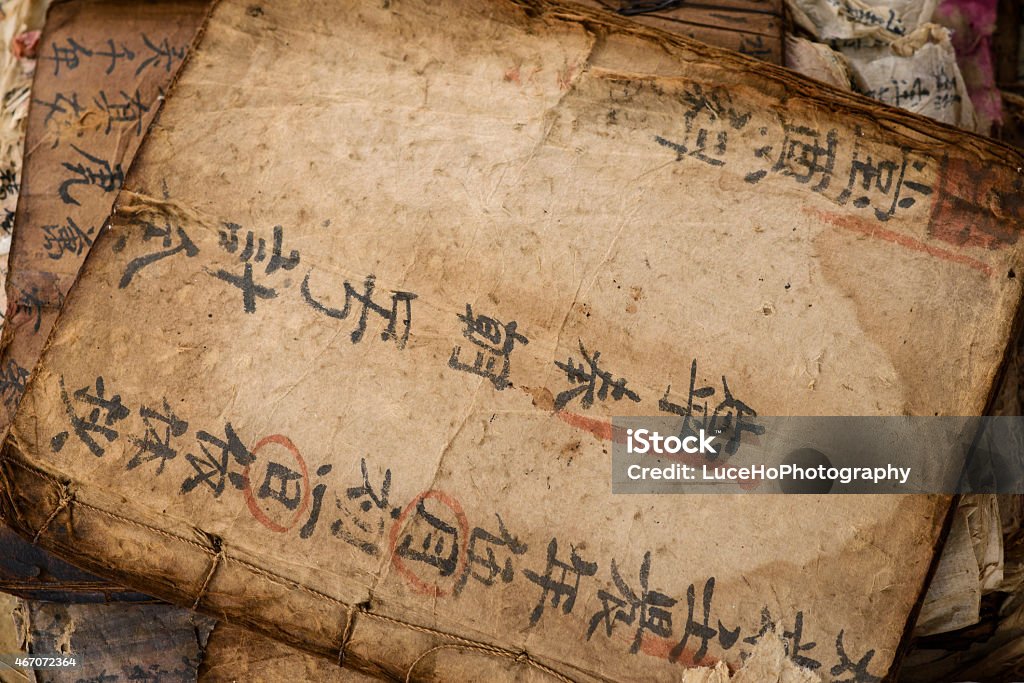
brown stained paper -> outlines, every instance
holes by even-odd
[[[923,593],[951,505],[945,497],[612,496],[609,492],[612,415],[686,414],[703,425],[714,416],[866,414],[967,415],[985,411],[1020,302],[1020,155],[1013,150],[718,49],[560,3],[430,1],[267,4],[222,0],[149,135],[55,329],[4,451],[5,512],[22,534],[91,571],[362,670],[415,680],[676,680],[689,665],[737,667],[772,630],[784,637],[791,660],[824,680],[876,681],[892,669]]]
[[[954,51],[949,30],[931,22],[937,0],[787,0],[787,6],[796,24],[837,51],[850,72],[856,90],[874,99],[967,130],[982,132]],[[787,64],[805,73],[807,50],[800,50],[790,64],[791,50],[787,49]]]
[[[36,683],[127,683],[135,681],[153,681],[163,683],[196,683],[199,667],[204,660],[206,643],[213,625],[211,620],[168,605],[82,605],[29,601],[28,608],[31,638],[28,655],[39,657],[74,658],[75,667],[35,668],[34,673]]]
[[[24,601],[12,595],[6,594],[0,594],[0,647],[5,654],[12,655],[24,655],[28,653],[28,644],[29,638],[27,618],[27,606]],[[0,683],[34,683],[34,677],[26,670],[16,668],[11,661],[0,661]]]
[[[0,426],[8,426],[51,326],[87,252],[98,235],[140,141],[205,12],[208,3],[192,0],[169,2],[135,2],[127,0],[70,0],[52,4],[38,47],[38,59],[27,126],[22,187],[17,209],[6,290],[9,304],[0,357]]]
[[[277,683],[281,681],[315,681],[319,683],[368,683],[395,679],[373,676],[349,669],[340,668],[334,663],[323,658],[312,656],[241,628],[219,622],[211,632],[198,674],[197,683]]]
[[[783,0],[720,0],[716,2],[680,3],[662,8],[660,0],[574,0],[585,6],[623,13],[642,24],[739,52],[775,64],[783,64],[785,56],[784,35]],[[646,7],[648,11],[639,12]]]
[[[0,278],[6,279],[9,252],[21,177],[23,149],[32,75],[34,69],[38,35],[48,4],[47,0],[0,0]],[[0,368],[0,390],[11,375]],[[6,311],[6,294],[0,292],[0,311]]]
[[[852,74],[846,58],[839,52],[824,44],[787,34],[785,42],[786,50],[786,67],[814,79],[845,90],[852,90]]]
[[[204,3],[167,4],[83,1],[57,3],[37,47],[41,65],[36,73],[28,132],[26,193],[18,219],[13,275],[8,283],[13,312],[3,340],[0,424],[7,426],[67,288],[110,209],[119,181],[155,111],[157,100],[180,65],[184,47],[190,41],[205,11]],[[61,563],[4,530],[3,544],[8,550],[0,568],[0,588],[23,596],[78,601],[117,599],[147,600],[145,596],[102,581]],[[77,164],[78,149],[110,162],[113,172],[108,178],[94,174],[101,166]],[[72,184],[65,191],[79,205],[65,203],[60,190],[66,180],[92,178],[98,185]]]
[[[282,681],[306,681],[352,683],[386,680],[343,669],[328,660],[307,654],[232,625],[217,623],[184,609],[163,605],[94,604],[86,605],[21,600],[0,594],[0,639],[6,662],[0,662],[0,680],[4,683],[128,683],[148,680],[157,683],[278,683]],[[15,654],[29,657],[74,659],[74,667],[13,667]]]
[[[0,527],[0,592],[12,594],[27,599],[72,603],[121,601],[154,602],[152,598],[98,578],[64,562],[22,538],[6,527]]]
[[[199,671],[198,683],[226,683],[238,681],[249,683],[274,683],[293,680],[327,683],[365,683],[384,680],[405,680],[405,676],[397,679],[378,671],[380,677],[337,666],[329,660],[309,655],[244,629],[220,622],[210,634]],[[734,675],[724,663],[714,666],[682,670],[676,683],[763,683],[770,680],[779,683],[819,683],[821,679],[811,671],[801,668],[787,658],[785,639],[769,634],[755,646],[741,668]],[[407,673],[413,681],[418,668],[414,666]]]
[[[824,41],[873,40],[890,41],[909,34],[931,21],[938,0],[785,0],[796,23]]]

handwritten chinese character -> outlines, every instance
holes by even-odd
[[[165,398],[162,412],[143,405],[138,412],[146,427],[146,432],[142,438],[128,437],[138,448],[127,464],[126,469],[131,470],[151,461],[159,461],[155,475],[160,475],[164,470],[165,464],[179,455],[171,445],[172,439],[183,436],[188,428],[188,423],[175,415]]]
[[[257,238],[251,230],[246,233],[245,244],[240,253],[238,233],[241,226],[233,223],[225,223],[219,234],[220,246],[230,254],[238,253],[239,259],[243,264],[243,273],[239,275],[222,268],[215,271],[207,269],[208,273],[238,288],[242,292],[244,312],[252,314],[256,311],[256,299],[269,299],[276,298],[278,292],[274,288],[255,282],[253,265],[265,262],[264,275],[269,276],[280,270],[290,271],[297,266],[300,260],[300,254],[293,249],[288,256],[282,256],[283,234],[283,227],[279,225],[274,226],[271,250],[268,258],[266,241],[262,238]]]
[[[65,225],[42,225],[44,236],[43,246],[50,259],[59,260],[67,253],[79,256],[87,249],[92,246],[94,227],[83,231],[71,217],[67,217]]]
[[[109,49],[105,51],[98,50],[95,52],[96,56],[104,56],[110,58],[110,63],[105,72],[108,75],[113,72],[117,64],[118,60],[132,61],[135,57],[135,53],[131,50],[122,42],[118,50],[113,39],[108,39],[107,44]]]
[[[710,615],[715,586],[715,578],[711,577],[705,584],[702,596],[702,617],[699,622],[694,619],[696,600],[695,586],[691,584],[688,588],[687,595],[687,619],[682,638],[676,646],[670,651],[670,661],[676,662],[686,649],[687,644],[692,636],[701,643],[692,656],[692,663],[696,665],[701,663],[706,655],[710,641],[717,637],[722,648],[728,650],[736,643],[740,634],[740,627],[730,631],[719,620],[716,628],[709,626]]]
[[[685,405],[670,401],[671,385],[668,386],[664,395],[659,401],[659,410],[683,417],[679,437],[698,436],[700,431],[711,434],[725,434],[729,437],[723,450],[725,454],[734,455],[739,448],[744,431],[759,436],[765,432],[765,427],[748,419],[757,417],[757,412],[748,405],[734,396],[724,375],[722,377],[723,397],[710,412],[707,400],[716,394],[715,388],[710,386],[698,387],[696,383],[697,369],[697,362],[695,358],[691,364],[689,388]],[[708,460],[716,460],[719,454],[706,454]]]
[[[43,58],[54,62],[55,69],[53,74],[56,76],[60,74],[60,70],[62,65],[69,70],[77,69],[81,62],[81,57],[92,57],[93,51],[83,46],[72,38],[66,40],[68,47],[59,46],[55,41],[51,45],[53,53],[52,56],[44,56]]]
[[[161,249],[134,259],[128,264],[119,282],[119,290],[127,287],[138,272],[146,266],[179,253],[183,253],[190,258],[198,255],[199,249],[180,225],[174,225],[166,218],[162,227],[152,222],[143,220],[133,221],[132,226],[143,226],[142,242],[148,243],[152,240],[160,240],[156,243]],[[118,252],[125,247],[125,239],[123,238],[113,245],[113,251]]]
[[[627,380],[621,378],[615,379],[611,373],[599,367],[600,352],[595,352],[591,357],[580,340],[579,347],[583,360],[577,366],[571,357],[564,363],[555,360],[555,365],[566,372],[568,381],[579,386],[559,393],[554,402],[556,410],[561,410],[573,399],[580,397],[580,405],[587,410],[593,405],[595,398],[604,402],[609,396],[616,401],[626,398],[634,402],[640,402],[639,395],[626,387]]]
[[[29,374],[29,370],[20,366],[15,360],[9,359],[0,372],[0,394],[3,398],[4,404],[9,408],[13,408],[17,406],[24,392]]]
[[[180,492],[185,495],[201,484],[207,485],[213,492],[213,497],[218,497],[224,492],[226,481],[239,490],[244,488],[245,480],[241,472],[237,471],[233,466],[244,468],[252,464],[256,458],[242,442],[234,430],[231,424],[227,423],[225,427],[225,435],[223,439],[205,431],[200,431],[195,435],[202,452],[201,456],[190,453],[186,454],[186,459],[196,472],[184,481]]]
[[[727,149],[729,130],[740,130],[745,127],[751,116],[750,112],[741,114],[733,107],[731,94],[725,88],[709,88],[705,90],[700,84],[694,84],[684,91],[681,98],[687,109],[683,117],[684,131],[682,140],[678,142],[659,136],[655,137],[656,142],[677,152],[677,159],[691,157],[713,166],[722,166],[725,162],[723,158]]]
[[[598,563],[585,561],[578,555],[575,547],[570,546],[569,561],[558,560],[558,540],[552,537],[547,549],[547,564],[542,574],[526,569],[522,570],[523,576],[543,589],[538,603],[530,615],[530,626],[537,624],[543,614],[549,599],[551,607],[561,607],[564,615],[571,614],[578,594],[581,577],[596,575]]]
[[[141,135],[143,131],[142,125],[144,116],[151,108],[142,101],[138,88],[134,93],[130,94],[123,90],[119,91],[119,98],[112,99],[105,91],[101,90],[94,98],[97,110],[105,114],[106,118],[105,134],[109,134],[113,129],[115,123],[131,123],[137,135]]]
[[[167,73],[171,72],[173,63],[176,59],[179,62],[183,59],[187,51],[187,47],[174,47],[170,45],[169,41],[166,37],[160,43],[155,43],[144,33],[142,37],[150,56],[141,63],[136,71],[136,76],[148,67],[157,68],[163,67]]]
[[[836,640],[836,650],[840,662],[831,668],[829,673],[834,677],[849,674],[849,678],[834,678],[832,683],[877,683],[881,682],[881,677],[870,674],[868,668],[876,650],[868,650],[865,655],[855,662],[849,657],[844,644],[844,631],[840,630]]]
[[[375,276],[371,274],[365,279],[362,292],[357,291],[348,281],[344,281],[344,306],[340,309],[331,307],[314,298],[310,290],[311,271],[304,279],[301,288],[304,299],[313,309],[330,317],[341,320],[346,319],[352,310],[353,300],[359,307],[357,326],[350,336],[352,343],[360,343],[366,330],[368,314],[372,313],[387,321],[387,326],[379,337],[384,341],[393,340],[398,348],[404,348],[409,337],[411,324],[411,302],[418,297],[414,293],[393,290],[389,308],[377,304],[372,299],[375,288]],[[400,317],[400,309],[404,310],[404,316]],[[399,323],[402,331],[398,332]]]
[[[114,442],[119,436],[119,432],[112,427],[129,416],[130,410],[122,403],[120,395],[107,396],[104,377],[97,377],[95,384],[95,393],[90,393],[91,388],[87,386],[74,391],[73,395],[75,402],[86,405],[87,414],[80,415],[67,392],[63,375],[59,379],[61,399],[64,405],[66,414],[76,435],[96,457],[103,457],[105,450],[94,437],[102,438],[109,444]],[[50,441],[53,452],[61,452],[69,435],[66,430],[54,436]]]
[[[622,577],[615,559],[611,560],[611,573],[616,592],[599,590],[598,595],[603,608],[592,616],[587,634],[588,641],[599,626],[604,625],[606,635],[611,636],[616,622],[620,622],[628,626],[637,625],[630,651],[631,655],[639,652],[645,631],[660,637],[666,638],[672,635],[672,619],[671,608],[676,604],[677,600],[659,591],[649,590],[649,582],[651,562],[651,552],[647,550],[641,563],[639,575],[639,592],[633,590]]]
[[[884,157],[877,153],[873,154],[865,149],[858,139],[853,154],[847,187],[837,197],[837,204],[844,205],[849,201],[856,208],[872,207],[875,217],[880,221],[887,221],[900,209],[911,208],[918,199],[907,194],[908,190],[925,197],[932,194],[932,188],[918,180],[908,177],[908,173],[920,173],[926,165],[920,160],[909,161],[907,148],[901,148],[891,156]]]
[[[16,196],[19,188],[17,176],[12,168],[0,170],[0,200],[4,200],[10,197]]]
[[[122,186],[124,179],[124,172],[120,163],[112,167],[110,162],[90,154],[73,144],[70,146],[89,163],[78,163],[62,162],[62,167],[72,172],[73,176],[64,180],[59,187],[59,196],[65,204],[79,206],[80,202],[71,195],[71,187],[78,185],[94,186],[106,193],[114,192]]]
[[[485,586],[491,586],[499,579],[505,583],[510,583],[515,576],[511,557],[522,555],[528,550],[528,546],[510,534],[500,516],[496,514],[498,526],[497,535],[479,527],[474,528],[471,533],[467,551],[467,562],[466,567],[455,589],[456,594],[461,593],[470,575]],[[497,548],[500,552],[503,548],[507,553],[503,563],[499,563],[495,552]]]
[[[380,487],[376,489],[371,485],[365,458],[360,458],[360,468],[363,482],[361,486],[348,488],[346,492],[346,501],[337,500],[337,506],[344,518],[336,520],[331,527],[332,534],[370,556],[376,557],[380,556],[379,540],[383,537],[386,519],[398,517],[400,509],[389,504],[392,475],[390,469],[385,470]],[[349,507],[350,503],[355,504],[355,510]]]
[[[466,303],[466,313],[458,316],[465,325],[462,335],[477,347],[473,365],[463,362],[460,358],[462,346],[454,347],[449,362],[449,367],[481,376],[491,381],[495,389],[502,390],[511,385],[508,379],[510,368],[510,356],[517,342],[524,345],[529,343],[526,337],[517,332],[517,324],[514,320],[505,324],[494,318],[481,315],[474,315],[471,305]]]
[[[838,141],[837,131],[833,129],[827,132],[824,138],[818,130],[809,126],[783,123],[784,138],[780,145],[769,144],[757,149],[754,154],[759,158],[775,159],[770,171],[762,170],[749,173],[745,176],[746,182],[756,184],[770,172],[789,177],[802,184],[814,183],[812,190],[821,192],[828,188],[833,175]],[[767,135],[767,128],[761,128],[761,135]]]
[[[458,565],[459,543],[459,531],[457,527],[426,510],[425,499],[421,498],[416,505],[414,522],[423,522],[410,524],[407,532],[395,548],[395,556],[436,567],[440,576],[445,577],[452,576]],[[414,544],[413,533],[414,529],[421,533]]]

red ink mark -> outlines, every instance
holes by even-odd
[[[977,164],[967,160],[946,157],[939,175],[939,183],[927,233],[935,238],[957,246],[983,247],[990,250],[1001,249],[1016,243],[1019,237],[1018,229],[1024,217],[1024,179],[992,164]]]
[[[286,526],[279,524],[270,518],[258,503],[253,495],[250,482],[250,466],[246,467],[243,472],[244,486],[243,491],[248,509],[255,519],[264,526],[272,531],[280,533],[286,532],[295,526],[310,504],[310,498],[308,469],[301,455],[296,447],[288,437],[278,434],[265,437],[252,447],[251,454],[256,455],[258,451],[269,444],[276,444],[283,447],[292,455],[298,466],[302,476],[300,484],[302,491],[302,499],[290,523]]]
[[[518,85],[522,84],[520,83],[520,69],[517,65],[509,68],[505,71],[504,78],[505,82],[512,82]]]
[[[613,440],[619,443],[625,443],[625,432],[620,428],[614,427],[611,421],[583,416],[578,414],[560,411],[554,413],[563,421],[575,428],[590,432],[599,439],[611,441]]]
[[[414,592],[433,597],[447,597],[452,592],[434,583],[428,582],[417,575],[396,552],[399,541],[398,537],[410,512],[414,512],[422,501],[433,499],[439,502],[451,511],[456,518],[459,541],[459,557],[457,567],[451,576],[456,581],[466,569],[468,546],[469,526],[461,504],[447,493],[436,490],[429,490],[420,494],[404,508],[391,527],[389,534],[389,552],[393,566],[407,580]]]
[[[645,634],[641,640],[640,651],[647,655],[671,661],[671,652],[676,643],[668,639]],[[707,654],[698,662],[694,661],[695,652],[691,647],[682,651],[674,663],[681,665],[686,668],[703,667],[714,667],[721,661]],[[724,662],[731,673],[736,672],[736,667],[728,662]]]
[[[855,217],[841,215],[833,212],[810,209],[805,209],[805,212],[815,215],[829,224],[870,237],[895,244],[905,248],[975,269],[987,276],[992,276],[993,270],[990,265],[971,257],[928,244],[917,239],[883,227],[872,221]]]

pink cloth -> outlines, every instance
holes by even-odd
[[[40,35],[40,30],[22,32],[14,38],[11,45],[11,49],[14,56],[20,59],[35,59]]]
[[[998,125],[1002,120],[1002,100],[995,78],[992,48],[992,37],[995,31],[998,0],[941,0],[934,21],[952,30],[953,34],[952,40],[959,65],[965,81],[969,95],[978,115],[982,134],[988,134],[994,124]]]

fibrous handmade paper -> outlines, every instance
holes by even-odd
[[[106,581],[70,565],[19,536],[5,526],[0,528],[0,591],[27,599],[73,603],[86,603],[119,601],[154,602],[153,598]]]
[[[277,683],[281,681],[315,681],[319,683],[369,683],[387,680],[349,669],[340,668],[334,663],[322,658],[313,656],[238,627],[218,623],[211,632],[197,676],[197,683],[233,683],[240,680],[249,683]]]
[[[797,24],[825,42],[859,40],[866,39],[871,41],[888,42],[910,34],[931,21],[939,0],[786,0]]]
[[[24,190],[17,215],[10,214],[16,233],[7,292],[12,303],[0,350],[0,427],[7,428],[65,293],[110,210],[115,193],[164,92],[179,65],[207,6],[202,2],[162,2],[143,4],[118,0],[71,0],[54,4],[36,48],[40,60],[30,98],[26,82],[24,98],[28,115]],[[4,530],[7,552],[0,570],[0,588],[27,597],[80,601],[118,599],[149,599],[63,564]]]
[[[28,608],[30,636],[29,655],[44,658],[74,659],[74,667],[40,667],[26,670],[39,683],[128,683],[138,681],[157,681],[161,683],[197,683],[198,672],[204,658],[207,639],[213,626],[212,620],[166,605],[93,604],[89,605],[29,601]]]
[[[1020,296],[1020,154],[730,53],[557,3],[394,0],[388,3],[268,5],[222,0],[126,180],[109,230],[99,236],[28,390],[5,453],[6,511],[23,532],[81,565],[160,597],[209,612],[351,666],[419,679],[676,680],[685,666],[738,665],[768,633],[782,631],[792,661],[826,680],[876,681],[891,669],[925,587],[950,504],[942,497],[611,496],[611,416],[672,414],[695,421],[786,414],[978,414],[984,410],[1006,351]]]
[[[854,89],[876,100],[971,131],[987,133],[987,126],[981,127],[957,61],[949,30],[931,22],[937,0],[892,0],[884,3],[867,0],[788,0],[787,4],[797,24],[813,36],[839,51],[852,71]]]
[[[6,291],[11,304],[0,351],[0,425],[7,428],[51,326],[89,248],[98,235],[137,148],[204,15],[208,3],[197,0],[140,3],[129,0],[71,0],[54,3],[38,45],[38,68],[33,81],[27,128],[22,193],[14,220],[14,233]]]
[[[958,65],[949,30],[935,25],[929,25],[893,42],[862,43],[839,47],[851,67],[858,90],[872,98],[963,129],[975,131],[978,125],[975,110]]]
[[[3,0],[0,4],[0,278],[5,279],[21,179],[22,160],[32,76],[35,67],[39,33],[49,0]],[[7,303],[5,294],[0,294],[0,310],[6,313]],[[0,391],[6,383],[8,375],[0,368]]]

